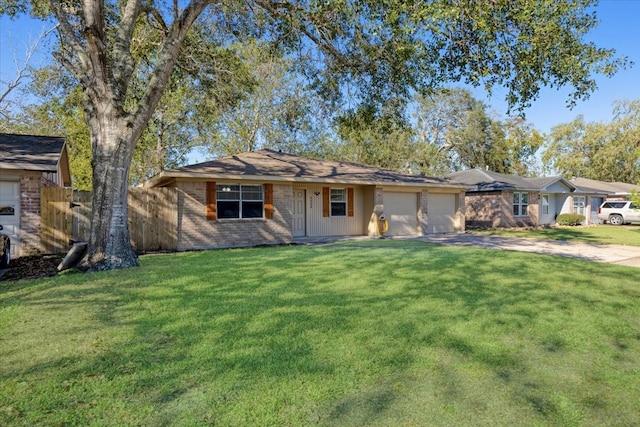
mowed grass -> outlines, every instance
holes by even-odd
[[[613,226],[609,225],[568,227],[556,227],[544,229],[517,230],[505,229],[496,229],[472,231],[476,233],[513,237],[534,238],[553,240],[571,241],[602,244],[610,244],[636,246],[640,246],[640,224],[625,226]]]
[[[105,273],[67,274],[44,280],[0,283],[0,425],[166,425],[273,426],[338,425],[342,426],[479,425],[640,426],[640,269],[548,256],[501,251],[414,244],[377,247],[369,242],[369,247],[355,247],[344,244],[227,250],[144,256],[139,268]]]

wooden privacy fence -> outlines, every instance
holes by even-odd
[[[178,190],[174,188],[130,188],[128,194],[128,222],[132,246],[137,253],[165,250],[176,250],[177,246],[178,200]],[[90,215],[92,208],[92,192],[58,188],[41,188],[41,245],[44,253],[66,253],[73,242],[88,241],[90,229]]]

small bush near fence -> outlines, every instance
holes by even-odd
[[[581,225],[585,220],[585,216],[578,214],[562,214],[557,217],[557,224],[565,226],[574,226]]]

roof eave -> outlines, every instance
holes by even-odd
[[[465,190],[464,186],[458,183],[418,182],[372,180],[326,177],[298,177],[271,175],[238,175],[218,173],[184,172],[186,171],[164,171],[145,182],[144,187],[151,187],[161,185],[179,179],[193,179],[201,181],[214,180],[239,180],[262,181],[297,183],[322,184],[322,183],[337,184],[364,185],[388,185],[412,187],[432,187]]]
[[[0,169],[9,170],[24,170],[38,172],[57,172],[57,164],[47,165],[36,165],[31,163],[17,162],[0,162]]]

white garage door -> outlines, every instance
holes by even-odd
[[[2,233],[8,235],[11,241],[11,258],[16,258],[19,254],[20,211],[20,205],[19,182],[0,181],[0,223],[3,227]]]
[[[384,213],[389,223],[389,229],[386,235],[393,236],[412,235],[416,235],[418,231],[417,208],[417,193],[410,193],[384,192]]]
[[[427,197],[428,225],[427,229],[429,233],[446,233],[455,231],[455,222],[456,200],[457,195],[451,194],[436,194],[430,193]]]

